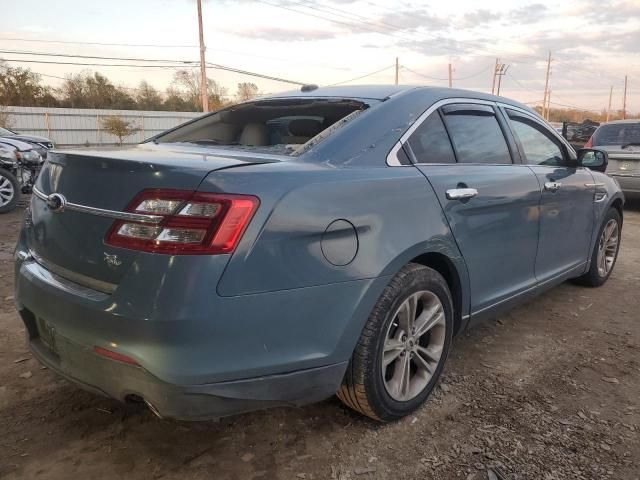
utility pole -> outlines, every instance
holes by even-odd
[[[627,88],[627,79],[628,81],[627,75],[625,75],[624,86],[623,100],[622,117],[623,120],[626,119],[626,108]]]
[[[449,88],[452,88],[452,65],[450,62],[448,65],[448,84]]]
[[[201,72],[200,87],[201,97],[203,112],[209,112],[208,100],[205,55],[205,47],[203,33],[202,13],[201,0],[197,0],[197,6],[199,30],[200,59],[200,68]]]
[[[396,57],[395,62],[395,85],[398,85],[399,81],[399,59],[400,58]]]
[[[491,93],[493,94],[491,95],[495,94],[496,80],[496,78],[499,66],[499,58],[496,58],[496,61],[493,73],[492,89]]]
[[[543,100],[543,109],[542,114],[543,118],[547,119],[547,114],[546,110],[548,91],[550,71],[551,61],[551,51],[549,51],[547,67],[546,72],[545,84]]]
[[[606,117],[606,122],[609,122],[611,109],[612,99],[613,86],[610,87],[610,92],[608,105]]]
[[[547,100],[546,115],[545,120],[549,121],[550,113],[550,106],[551,102],[550,100],[552,91],[550,88],[547,94]]]
[[[497,69],[496,76],[498,77],[498,81],[496,95],[500,96],[501,81],[502,77],[506,74],[508,69],[510,65],[506,64],[499,64],[498,67],[498,71]]]

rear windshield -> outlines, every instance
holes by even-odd
[[[172,143],[179,142],[203,145],[221,145],[234,148],[258,150],[295,155],[304,151],[303,144],[315,143],[329,134],[336,128],[368,107],[364,102],[352,99],[306,99],[278,99],[258,101],[236,105],[188,123],[155,138],[155,143]]]
[[[621,145],[636,144],[640,145],[640,122],[636,123],[626,123],[602,125],[598,128],[593,137],[593,146]]]

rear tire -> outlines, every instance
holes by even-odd
[[[341,387],[337,394],[338,398],[349,407],[373,419],[380,421],[392,421],[409,414],[423,404],[435,386],[441,373],[450,348],[453,328],[453,302],[446,282],[440,274],[431,268],[416,264],[408,264],[393,278],[382,294],[369,317],[350,361]]]
[[[20,197],[20,187],[17,178],[10,172],[0,168],[0,214],[9,212],[13,210],[17,207]]]
[[[619,251],[621,239],[621,228],[622,220],[620,214],[617,209],[611,208],[604,217],[591,257],[590,268],[588,272],[576,279],[579,284],[590,287],[598,287],[604,284],[611,274],[615,265]]]

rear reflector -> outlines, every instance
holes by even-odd
[[[142,190],[125,210],[130,212],[159,215],[164,217],[158,224],[152,224],[120,220],[115,221],[108,233],[105,242],[113,246],[156,253],[175,254],[215,254],[230,253],[234,251],[259,204],[258,197],[246,195],[217,194],[193,192],[178,190]]]
[[[102,348],[103,347],[94,346],[94,353],[107,358],[132,365],[139,366],[139,363],[134,359],[125,355]]]

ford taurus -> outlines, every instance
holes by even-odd
[[[421,87],[369,86],[306,89],[227,107],[169,130],[134,148],[113,151],[87,150],[51,153],[36,186],[16,250],[16,301],[33,353],[52,370],[85,388],[120,400],[143,400],[160,417],[203,419],[279,405],[300,405],[336,395],[349,407],[382,422],[397,419],[419,407],[434,388],[451,347],[452,337],[472,324],[571,278],[587,286],[602,286],[614,268],[621,238],[623,195],[614,180],[605,175],[607,152],[587,148],[577,152],[530,108],[504,98],[461,90]]]

